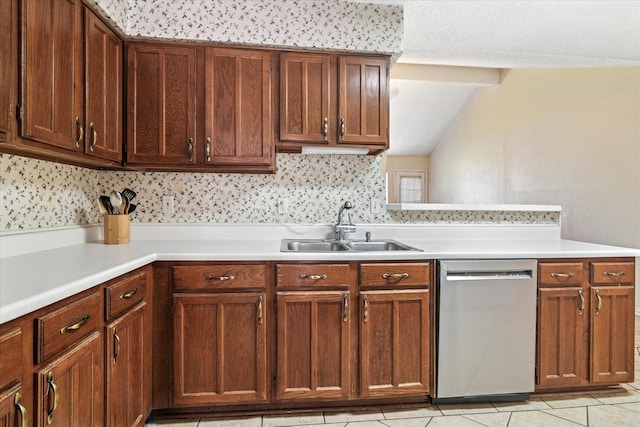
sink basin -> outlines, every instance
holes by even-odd
[[[282,241],[281,251],[306,252],[327,252],[346,251],[350,250],[348,247],[336,241],[312,240],[288,240],[286,239]]]
[[[380,251],[384,252],[393,251],[421,251],[418,249],[393,240],[357,241],[351,241],[341,242],[334,240],[310,239],[283,239],[281,243],[281,252],[359,252]]]
[[[352,250],[361,251],[387,251],[410,250],[417,250],[417,249],[392,240],[387,240],[385,241],[381,240],[379,241],[356,241],[348,242],[347,244]]]

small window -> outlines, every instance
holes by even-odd
[[[427,203],[427,184],[426,179],[427,175],[427,171],[423,170],[395,170],[395,194],[397,203],[407,203],[411,204],[418,203]]]

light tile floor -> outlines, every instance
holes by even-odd
[[[623,385],[623,390],[612,394],[590,393],[568,395],[547,395],[531,398],[528,402],[508,403],[460,404],[436,405],[412,410],[390,411],[380,410],[361,413],[323,413],[288,416],[262,416],[209,421],[203,420],[177,423],[147,424],[148,427],[288,427],[296,426],[315,427],[480,427],[574,427],[578,426],[597,427],[640,427],[640,317],[635,318],[635,382]]]

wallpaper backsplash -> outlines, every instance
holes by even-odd
[[[98,223],[102,220],[96,202],[97,195],[129,187],[138,193],[134,201],[139,206],[131,216],[132,222],[155,223],[287,223],[320,224],[335,223],[338,207],[347,199],[355,205],[350,214],[354,223],[452,223],[475,224],[498,223],[557,224],[561,218],[558,212],[414,211],[410,212],[388,212],[383,209],[381,215],[370,214],[369,203],[371,197],[377,197],[384,201],[385,181],[381,168],[382,156],[357,156],[278,154],[276,174],[238,174],[99,171],[0,153],[0,188],[3,208],[0,214],[0,231],[14,231]],[[174,215],[164,215],[162,209],[162,196],[174,196]],[[280,198],[289,198],[289,213],[279,215],[277,207]]]
[[[217,0],[90,0],[99,11],[127,35],[155,38],[168,38],[287,47],[296,47],[389,53],[400,54],[403,30],[403,6],[397,5],[371,4],[338,0]]]

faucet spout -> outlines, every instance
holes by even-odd
[[[350,216],[347,211],[348,222],[347,224],[343,223],[343,215],[345,210],[349,210],[353,208],[353,204],[347,200],[340,208],[338,212],[337,222],[335,226],[335,230],[336,240],[340,241],[344,241],[347,233],[352,233],[356,231],[356,228],[354,224],[352,224]]]

